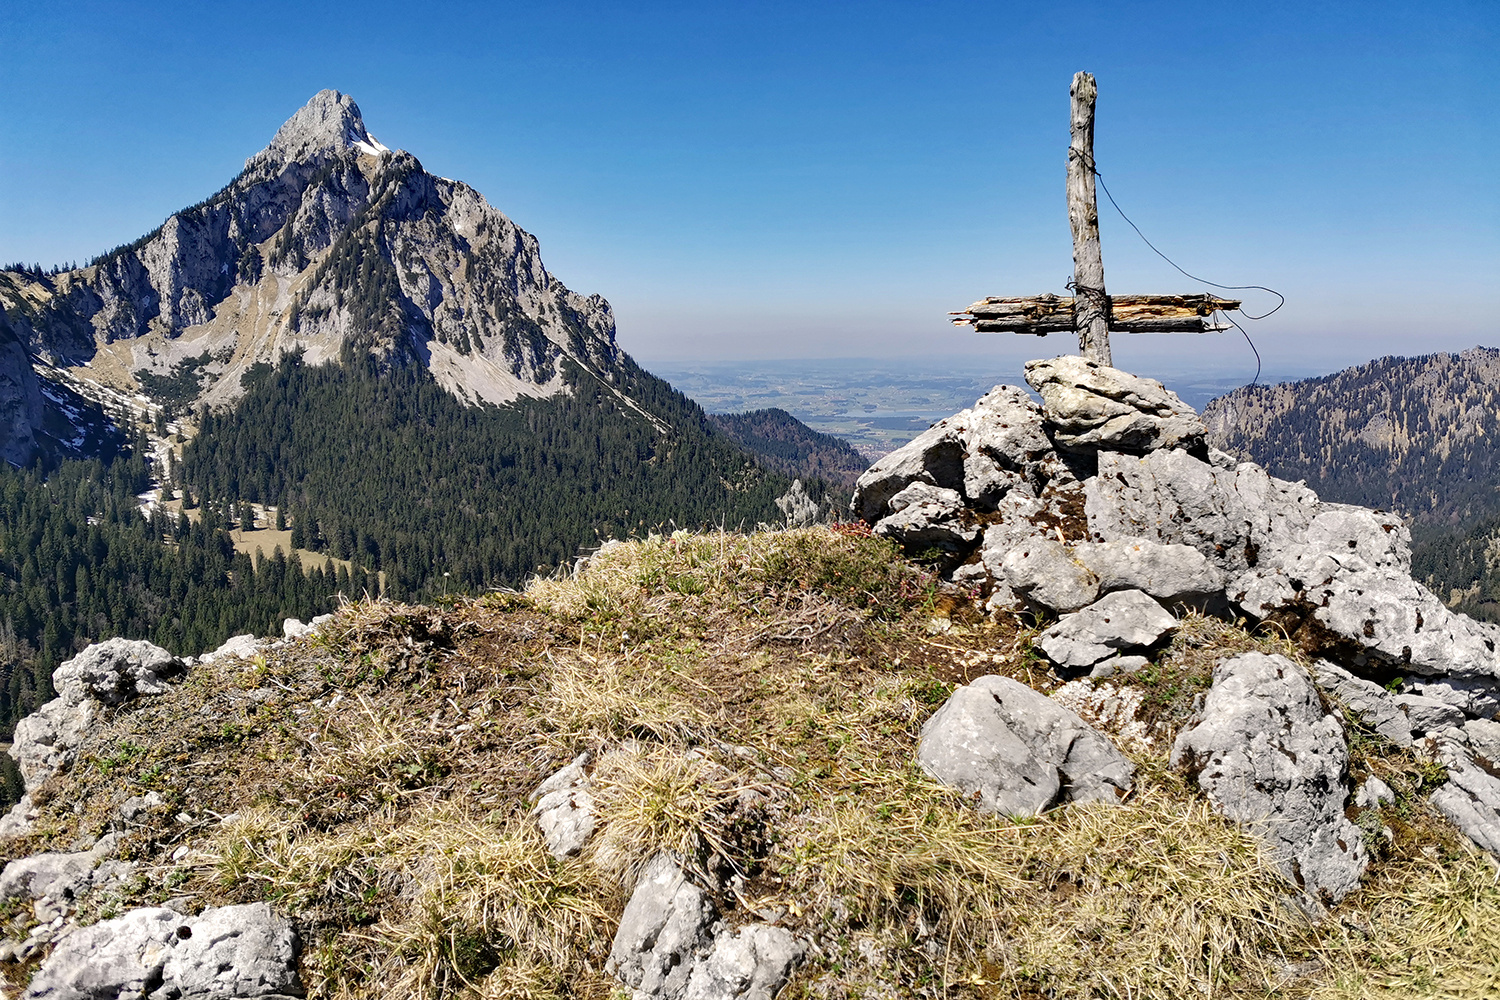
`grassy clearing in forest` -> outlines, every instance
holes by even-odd
[[[320,635],[254,661],[205,665],[170,694],[118,715],[54,791],[35,850],[104,828],[111,804],[150,785],[169,803],[133,832],[126,850],[144,863],[132,904],[185,895],[196,904],[266,899],[302,919],[305,979],[312,997],[616,997],[602,965],[634,876],[657,851],[672,850],[706,883],[729,924],[771,919],[813,939],[816,947],[784,997],[1492,997],[1500,897],[1491,865],[1425,810],[1425,762],[1357,733],[1354,771],[1381,774],[1402,796],[1382,817],[1396,830],[1362,889],[1316,929],[1283,902],[1290,889],[1257,841],[1215,816],[1165,758],[1219,656],[1249,648],[1282,651],[1280,642],[1192,615],[1169,646],[1123,686],[1138,688],[1154,734],[1136,750],[1138,790],[1123,806],[1067,806],[1028,821],[983,816],[913,766],[919,728],[958,682],[999,671],[1052,691],[1022,622],[984,620],[861,530],[814,528],[752,535],[679,533],[605,548],[582,574],[537,580],[525,590],[432,610],[378,602],[348,606]],[[599,828],[578,857],[553,860],[529,814],[528,792],[579,753],[590,754]]]

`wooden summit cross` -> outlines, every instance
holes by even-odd
[[[1227,330],[1231,326],[1214,322],[1213,313],[1240,308],[1241,302],[1203,294],[1167,295],[1108,295],[1105,289],[1095,187],[1093,144],[1096,83],[1091,73],[1078,72],[1072,82],[1071,140],[1067,168],[1067,199],[1073,242],[1075,296],[1041,295],[1009,298],[989,297],[952,316],[954,325],[971,325],[980,333],[1005,332],[1043,336],[1053,332],[1077,331],[1081,355],[1106,365],[1112,364],[1109,331],[1136,333],[1200,333]]]

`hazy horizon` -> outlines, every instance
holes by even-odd
[[[972,355],[997,364],[1070,350],[1066,344],[982,337],[948,326],[946,315],[986,295],[1061,292],[1072,268],[1064,195],[1069,81],[1082,68],[1099,79],[1096,157],[1111,191],[1153,242],[1191,272],[1225,284],[1269,284],[1289,298],[1282,312],[1250,329],[1268,369],[1336,369],[1388,354],[1414,355],[1500,342],[1500,325],[1482,290],[1500,270],[1500,196],[1483,165],[1500,153],[1500,6],[1489,0],[1444,0],[1419,6],[1389,0],[1263,7],[1164,0],[1134,4],[762,3],[733,7],[587,2],[529,7],[458,3],[420,19],[393,2],[313,7],[273,0],[255,11],[176,3],[17,8],[0,25],[9,113],[0,120],[0,261],[77,262],[134,239],[224,185],[294,111],[325,86],[353,95],[381,141],[413,152],[432,173],[464,180],[539,239],[548,269],[574,291],[603,294],[617,309],[621,344],[646,363],[793,357]],[[1251,377],[1255,358],[1234,333],[1225,338],[1115,338],[1120,364],[1151,372],[1203,367]],[[1107,286],[1115,293],[1204,291],[1156,257],[1105,202],[1100,212]],[[1216,40],[1212,47],[1159,45],[1163,32]],[[1268,296],[1247,291],[1247,308],[1264,309]]]

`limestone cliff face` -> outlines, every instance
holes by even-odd
[[[23,345],[0,312],[0,458],[16,466],[28,465],[36,449],[36,434],[42,423],[43,403],[38,380]]]
[[[413,155],[385,147],[366,130],[358,107],[349,96],[325,89],[297,112],[229,185],[199,204],[172,215],[158,230],[79,269],[54,276],[0,274],[0,298],[27,347],[49,362],[90,367],[90,377],[133,388],[137,373],[171,374],[183,361],[202,358],[199,399],[226,403],[240,393],[240,376],[252,365],[300,349],[312,363],[336,359],[346,350],[369,352],[392,364],[420,363],[460,399],[495,402],[560,392],[565,358],[611,379],[619,354],[612,311],[605,299],[569,292],[542,264],[537,241],[465,184],[428,174]]]

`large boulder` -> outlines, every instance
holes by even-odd
[[[1073,712],[1023,684],[1005,677],[990,674],[956,690],[922,728],[918,752],[919,765],[930,775],[972,797],[980,811],[1020,816],[1034,815],[1062,802],[1121,802],[1133,788],[1134,766],[1104,737]]]
[[[922,553],[932,549],[959,552],[971,548],[980,535],[980,528],[967,513],[963,496],[957,491],[919,481],[911,483],[890,499],[888,508],[892,512],[877,522],[874,529],[876,534],[893,540],[910,553]]]
[[[1108,594],[1083,610],[1066,616],[1039,636],[1036,644],[1053,663],[1066,670],[1084,670],[1123,651],[1150,648],[1178,626],[1178,621],[1150,597],[1138,590],[1124,590]]]
[[[1194,547],[1181,544],[1168,544],[1146,539],[1122,539],[1099,543],[1081,542],[1073,546],[1074,558],[1098,578],[1100,593],[1127,590],[1141,591],[1172,606],[1182,603],[1198,606],[1207,602],[1224,590],[1224,574]]]
[[[1042,396],[1044,420],[1055,444],[1068,449],[1100,448],[1116,451],[1147,451],[1163,448],[1203,449],[1207,430],[1195,411],[1159,382],[1134,375],[1079,356],[1064,356],[1052,359],[1032,361],[1025,364],[1025,380]]]
[[[1090,604],[1098,597],[1099,579],[1061,543],[1045,537],[1039,537],[1010,549],[1000,562],[1003,580],[1011,590],[1031,604],[1055,613],[1073,612]]]
[[[287,1000],[304,995],[296,972],[297,938],[289,920],[273,912],[265,902],[207,909],[201,916],[188,917],[166,907],[138,909],[78,930],[61,939],[50,957],[40,966],[22,1000],[100,1000],[104,998],[177,998],[181,1000],[220,998]]]
[[[1022,389],[1000,385],[977,401],[974,406],[942,420],[904,446],[881,459],[858,479],[850,509],[872,525],[891,514],[890,500],[914,482],[956,491],[978,509],[991,510],[1006,492],[1025,481],[1026,466],[1051,448],[1043,430],[1040,410]]]
[[[1308,672],[1285,656],[1247,653],[1219,662],[1198,723],[1178,736],[1171,757],[1172,765],[1190,770],[1216,811],[1265,838],[1286,875],[1317,903],[1336,903],[1355,888],[1369,860],[1359,828],[1346,818],[1348,750],[1340,721],[1324,711]]]

